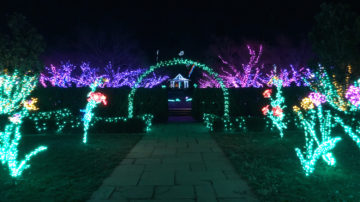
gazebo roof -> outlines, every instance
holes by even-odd
[[[174,78],[169,80],[172,81],[188,81],[190,80],[185,78],[180,74],[179,74]]]

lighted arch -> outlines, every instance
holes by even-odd
[[[224,112],[223,116],[225,124],[230,120],[229,117],[229,100],[228,96],[229,96],[228,90],[224,84],[222,79],[219,77],[218,73],[214,72],[212,69],[205,65],[191,60],[180,58],[174,58],[174,59],[163,61],[158,62],[156,65],[150,66],[150,68],[140,76],[135,84],[132,88],[128,96],[128,117],[131,118],[133,117],[133,103],[135,92],[139,85],[146,76],[151,73],[155,70],[162,67],[165,67],[177,65],[194,65],[199,68],[211,75],[218,81],[223,92],[224,100]]]

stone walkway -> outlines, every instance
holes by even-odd
[[[241,179],[214,140],[213,140],[205,127],[199,123],[170,123],[162,125],[158,125],[136,145],[126,157],[107,179],[105,179],[102,185],[92,196],[90,201],[148,202],[225,202],[256,201],[245,182]]]

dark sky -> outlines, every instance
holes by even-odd
[[[236,1],[209,0],[205,1],[174,0],[164,1],[124,1],[120,0],[114,1],[55,0],[27,1],[12,0],[4,3],[0,6],[1,19],[5,16],[4,14],[16,11],[24,14],[46,39],[49,49],[59,48],[59,44],[74,43],[77,39],[77,32],[85,27],[91,30],[110,30],[116,32],[120,30],[130,35],[139,42],[140,47],[149,55],[153,55],[156,49],[171,54],[175,54],[181,50],[198,56],[197,52],[205,50],[214,38],[227,37],[240,41],[245,39],[270,42],[279,35],[284,35],[294,40],[298,40],[306,37],[313,23],[314,16],[319,10],[319,6],[323,0],[303,1],[268,1],[258,1],[254,0]],[[354,9],[358,9],[352,1],[348,1]]]

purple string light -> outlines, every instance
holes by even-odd
[[[354,106],[359,107],[360,103],[360,87],[355,87],[354,85],[350,85],[345,95],[345,98],[349,100]]]
[[[84,87],[89,86],[99,78],[105,78],[109,80],[103,87],[117,88],[121,87],[126,86],[132,87],[136,82],[139,76],[147,70],[145,69],[121,70],[120,68],[114,69],[111,64],[107,65],[101,73],[100,69],[91,67],[89,63],[84,62],[77,68],[73,64],[67,63],[63,64],[58,67],[53,66],[55,65],[50,65],[50,67],[46,67],[44,72],[40,74],[39,81],[44,88],[49,86],[66,88],[75,86],[76,87]],[[140,86],[140,87],[151,88],[160,84],[165,81],[170,77],[166,76],[159,76],[153,73],[149,77],[144,79]]]
[[[308,97],[310,98],[313,103],[317,106],[321,105],[321,104],[326,102],[326,98],[325,95],[323,95],[319,93],[311,92]]]
[[[257,88],[266,87],[271,87],[272,85],[270,81],[275,75],[283,81],[283,87],[288,87],[293,84],[297,86],[307,86],[302,77],[309,77],[311,73],[310,69],[306,68],[296,68],[292,65],[290,65],[290,69],[282,68],[276,72],[272,70],[268,73],[264,72],[264,65],[259,63],[259,59],[262,54],[262,46],[260,45],[258,53],[248,45],[247,47],[250,55],[249,63],[243,64],[240,68],[236,67],[224,59],[219,55],[219,58],[225,66],[227,68],[221,67],[219,75],[223,80],[227,88],[238,88],[253,87]],[[213,87],[218,88],[220,87],[218,83],[214,78],[210,76],[203,72],[203,78],[199,80],[199,87],[202,88]]]

